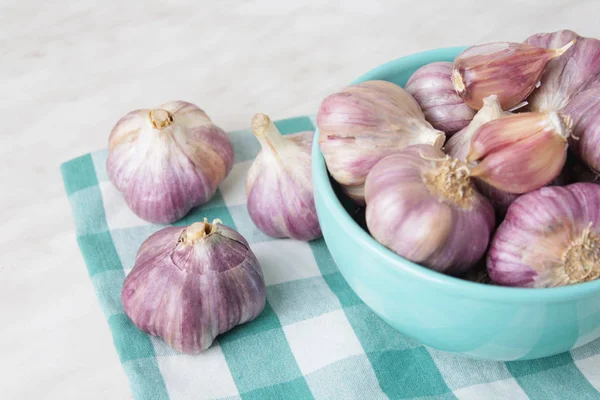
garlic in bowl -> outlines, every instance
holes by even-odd
[[[371,309],[391,325],[403,333],[431,347],[480,359],[503,361],[540,358],[569,350],[600,337],[600,280],[565,287],[536,289],[505,287],[475,283],[437,272],[403,258],[379,243],[354,221],[349,214],[352,206],[330,178],[319,145],[320,132],[317,128],[313,145],[313,182],[317,212],[323,235],[334,260],[350,286]],[[377,79],[403,86],[416,69],[433,62],[451,62],[464,48],[447,48],[420,53],[389,62],[360,77],[354,84]]]

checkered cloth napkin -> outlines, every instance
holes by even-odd
[[[203,218],[218,218],[241,233],[248,241],[262,266],[267,286],[267,303],[263,312],[257,319],[220,336],[210,349],[199,355],[191,356],[176,353],[159,338],[149,336],[136,328],[124,313],[120,297],[123,280],[133,266],[137,249],[146,238],[161,227],[141,220],[128,209],[121,195],[109,181],[105,169],[107,151],[91,153],[64,163],[61,167],[66,190],[72,206],[78,241],[99,301],[112,332],[114,343],[136,400],[243,399],[498,399],[600,399],[600,339],[568,353],[534,361],[498,362],[477,361],[430,349],[396,331],[371,312],[351,290],[336,267],[322,239],[307,243],[286,239],[273,239],[259,232],[250,220],[245,203],[245,175],[260,147],[249,129],[231,133],[236,163],[210,203],[194,210],[175,225],[188,225]],[[314,129],[314,120],[306,116],[275,122],[284,134]]]

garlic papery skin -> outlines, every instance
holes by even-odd
[[[526,40],[528,44],[542,48],[557,49],[567,45],[574,40],[576,40],[573,46],[568,49],[563,56],[554,59],[549,62],[540,80],[540,86],[528,97],[529,109],[533,111],[558,111],[564,108],[572,97],[592,83],[600,80],[600,40],[593,38],[582,37],[570,30],[562,30],[550,33],[542,33],[531,36]]]
[[[218,185],[228,175],[233,163],[233,149],[231,141],[224,131],[212,123],[204,111],[192,104],[180,101],[175,101],[161,105],[154,109],[145,109],[133,111],[124,116],[116,125],[110,134],[107,167],[109,179],[123,194],[127,204],[136,215],[150,222],[164,224],[175,222],[180,219],[194,207],[208,202],[214,194]]]
[[[479,110],[467,126],[448,139],[444,147],[445,153],[460,160],[465,161],[470,147],[472,138],[481,126],[488,122],[509,114],[508,112],[503,111],[496,95],[492,95],[485,98],[483,107]]]
[[[568,115],[573,119],[573,132],[570,138],[569,143],[574,153],[590,168],[594,171],[600,171],[600,80],[571,98],[563,112]]]
[[[597,279],[600,275],[600,185],[586,183],[577,183],[563,187],[545,187],[522,196],[511,205],[504,220],[500,225],[492,241],[487,260],[488,273],[493,281],[502,285],[534,288],[563,286]]]
[[[221,224],[217,219],[210,224],[205,218],[204,222],[197,222],[187,227],[167,227],[151,235],[139,248],[133,268],[126,278],[122,290],[122,300],[125,312],[138,328],[149,334],[161,337],[174,349],[180,352],[191,354],[199,353],[209,348],[216,336],[225,332],[240,324],[253,320],[262,312],[266,299],[264,279],[260,265],[245,239],[234,230]]]
[[[458,55],[454,62],[454,68],[452,74],[452,80],[456,91],[468,105],[475,109],[480,109],[483,105],[483,99],[490,95],[496,94],[503,109],[508,110],[523,102],[535,88],[548,62],[564,53],[574,42],[569,43],[559,49],[545,49],[521,43],[501,42],[472,46]]]
[[[338,182],[349,197],[359,204],[364,204],[363,187],[366,177],[372,166],[382,158],[408,146],[416,144],[429,144],[441,149],[445,140],[444,133],[435,129],[426,121],[423,113],[415,99],[401,87],[386,81],[369,81],[349,86],[342,91],[329,96],[322,102],[317,115],[317,123],[319,130],[319,145],[331,176]]]
[[[283,136],[266,114],[256,114],[252,120],[252,129],[262,148],[251,166],[246,179],[247,209],[254,224],[267,235],[278,238],[286,237],[306,241],[318,238],[322,235],[315,207],[312,182],[311,149],[314,132],[308,131]]]
[[[458,131],[466,127],[475,115],[475,111],[465,103],[455,90],[451,79],[453,66],[452,62],[435,62],[426,65],[416,70],[405,85],[405,90],[414,97],[424,113],[426,119],[434,128],[444,132],[449,136]]]
[[[548,184],[559,175],[565,163],[567,152],[567,141],[572,129],[572,122],[569,116],[553,112],[542,113],[536,112],[507,115],[489,122],[481,126],[473,137],[467,159],[470,166],[471,176],[476,177],[500,190],[511,193],[525,193],[539,188]]]
[[[495,223],[494,210],[488,201],[475,190],[469,177],[469,171],[464,162],[451,158],[435,147],[428,145],[415,145],[380,160],[370,171],[365,184],[366,204],[366,220],[369,231],[378,242],[405,258],[434,270],[455,275],[461,274],[474,265],[484,255]]]

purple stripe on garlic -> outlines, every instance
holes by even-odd
[[[405,90],[413,96],[421,108],[424,114],[426,119],[434,128],[444,132],[449,136],[458,131],[466,127],[475,115],[475,111],[465,103],[455,90],[451,79],[453,66],[452,62],[435,62],[426,65],[416,70],[410,78],[405,86]]]
[[[265,286],[261,268],[245,239],[234,230],[220,224],[218,220],[210,224],[206,219],[186,227],[167,227],[151,235],[138,250],[134,267],[126,278],[122,290],[122,299],[125,312],[136,326],[144,332],[163,338],[171,347],[180,352],[193,354],[201,352],[209,348],[216,336],[257,317],[263,309],[266,301]]]
[[[126,202],[133,212],[145,220],[156,223],[171,223],[180,219],[194,207],[205,203],[211,199],[220,183],[230,171],[233,163],[233,148],[230,140],[225,132],[213,124],[206,114],[193,104],[177,101],[164,104],[152,110],[144,109],[131,112],[122,118],[112,130],[109,140],[109,153],[107,161],[107,172],[112,183],[123,193]]]
[[[256,226],[267,235],[278,238],[287,237],[307,241],[321,237],[321,230],[315,208],[312,181],[311,149],[314,132],[308,131],[282,136],[269,117],[263,114],[256,114],[252,120],[252,128],[262,148],[253,163],[248,173],[246,182],[247,206],[250,217]]]
[[[437,271],[456,275],[464,272],[477,263],[486,250],[495,222],[494,210],[488,201],[475,190],[469,176],[469,171],[465,163],[444,154],[441,150],[429,145],[415,145],[382,159],[372,168],[367,177],[365,186],[366,202],[366,220],[369,231],[376,240],[401,256]]]
[[[347,87],[343,91],[330,95],[322,102],[317,115],[317,122],[320,134],[319,144],[327,165],[328,170],[332,176],[356,203],[364,203],[362,187],[371,168],[384,157],[413,144],[430,144],[441,149],[445,139],[444,133],[433,128],[424,115],[415,99],[401,87],[387,81],[370,81]]]
[[[564,187],[545,187],[522,196],[510,206],[505,219],[499,227],[492,241],[487,261],[487,266],[490,277],[494,282],[502,285],[524,287],[552,287],[568,285],[597,279],[600,275],[600,185],[588,183],[577,183]]]

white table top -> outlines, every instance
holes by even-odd
[[[118,118],[132,109],[150,107],[172,99],[188,100],[204,108],[216,123],[226,130],[246,128],[253,113],[264,112],[276,119],[315,113],[321,99],[366,71],[391,59],[427,49],[505,40],[522,41],[532,33],[570,28],[585,36],[600,36],[598,0],[420,1],[398,0],[327,2],[315,0],[297,6],[285,1],[197,1],[143,2],[79,0],[63,4],[33,0],[4,0],[0,2],[0,159],[0,314],[0,397],[7,399],[127,399],[132,397],[76,242],[69,203],[63,189],[59,169],[60,162],[107,145],[107,135]]]

